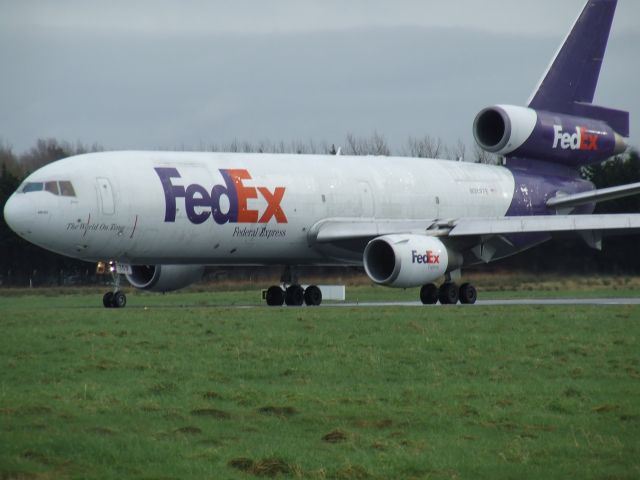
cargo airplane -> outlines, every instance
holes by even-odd
[[[640,229],[640,214],[593,215],[596,202],[640,193],[640,183],[598,190],[578,174],[581,167],[603,161],[626,150],[625,137],[629,136],[629,113],[592,104],[615,11],[617,0],[589,0],[526,106],[498,105],[480,111],[472,126],[479,147],[502,158],[501,166],[418,158],[139,151],[103,152],[75,156],[52,163],[29,175],[4,206],[5,221],[20,237],[54,252],[87,261],[111,261],[135,288],[162,292],[179,289],[200,279],[206,266],[283,266],[282,282],[267,289],[267,305],[319,305],[323,297],[318,286],[301,287],[294,272],[298,266],[362,266],[373,283],[396,288],[421,287],[420,298],[424,304],[473,304],[477,297],[476,288],[468,282],[458,286],[463,268],[504,258],[549,240],[555,232],[574,232],[595,248],[600,248],[603,235],[626,233]],[[103,296],[104,307],[124,307],[127,298],[117,286]]]

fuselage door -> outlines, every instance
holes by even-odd
[[[108,179],[104,178],[97,178],[97,187],[99,191],[99,196],[101,201],[102,211],[103,215],[113,215],[115,212],[115,206],[112,187]]]

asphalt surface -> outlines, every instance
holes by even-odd
[[[524,305],[533,306],[576,305],[611,306],[640,305],[640,298],[604,298],[600,299],[526,299],[504,300],[480,300],[474,305],[455,305],[459,307],[467,308],[481,306],[520,306]],[[383,306],[387,307],[392,306],[421,307],[426,307],[419,302],[364,302],[360,303],[347,303],[323,304],[323,306],[330,307],[370,307]],[[448,308],[453,306],[446,306]],[[436,305],[441,307],[445,306]]]

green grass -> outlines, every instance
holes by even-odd
[[[256,478],[278,475],[284,478],[386,479],[391,478],[636,478],[640,477],[640,307],[568,307],[384,308],[211,308],[214,304],[259,303],[256,292],[192,293],[161,296],[130,295],[130,308],[115,311],[99,308],[96,294],[61,296],[0,296],[0,479],[61,478]],[[358,295],[370,294],[366,286]]]

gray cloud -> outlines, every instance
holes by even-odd
[[[109,148],[192,147],[233,140],[313,140],[339,144],[347,133],[368,134],[377,129],[394,145],[401,146],[409,135],[431,134],[453,144],[460,138],[470,145],[472,119],[481,108],[492,103],[524,103],[582,5],[582,0],[530,2],[536,7],[504,1],[406,2],[356,1],[349,2],[267,1],[222,2],[10,2],[0,23],[0,62],[4,65],[0,95],[0,137],[20,150],[29,147],[36,138],[50,136],[74,141],[99,142]],[[596,101],[640,113],[640,103],[633,81],[638,76],[637,49],[640,33],[623,9],[639,9],[639,2],[622,1]],[[544,11],[548,21],[536,21]]]
[[[584,0],[541,0],[517,3],[510,0],[457,0],[453,3],[439,0],[401,0],[391,3],[387,0],[241,0],[230,2],[203,0],[182,1],[178,0],[114,0],[108,1],[85,0],[10,2],[5,0],[0,24],[7,28],[57,28],[67,30],[107,30],[111,32],[133,31],[151,34],[200,33],[254,33],[297,32],[368,27],[389,27],[405,25],[429,27],[455,27],[487,31],[526,34],[553,33],[566,29],[584,4]],[[638,30],[636,19],[640,17],[640,6],[637,1],[625,0],[620,3],[617,28],[621,31]]]

